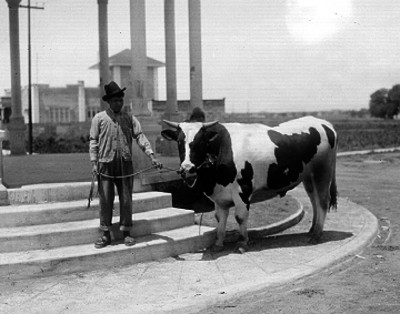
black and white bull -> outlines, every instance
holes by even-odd
[[[162,131],[162,135],[165,139],[177,141],[181,164],[181,174],[194,173],[196,177],[192,187],[200,190],[215,203],[215,216],[217,220],[217,238],[213,250],[222,250],[227,219],[230,207],[235,207],[235,218],[239,225],[239,234],[238,251],[242,252],[248,250],[248,237],[247,226],[250,204],[284,195],[302,182],[311,201],[313,209],[313,219],[310,231],[310,243],[317,243],[321,238],[326,215],[330,208],[336,208],[337,196],[335,175],[337,144],[337,135],[331,124],[327,121],[308,116],[283,123],[276,127],[271,127],[261,124],[221,123],[217,121],[205,123],[197,122],[185,122],[179,123],[163,120],[167,125],[173,128]]]

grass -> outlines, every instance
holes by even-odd
[[[88,153],[77,153],[73,154],[42,154],[18,156],[3,156],[4,171],[3,184],[9,188],[19,187],[23,185],[46,183],[71,182],[84,182],[91,181],[91,166]],[[176,158],[157,156],[165,165],[174,169],[178,168],[178,161]]]

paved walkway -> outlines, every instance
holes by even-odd
[[[310,227],[312,217],[308,201],[302,189],[297,189],[291,193],[303,203],[306,213],[301,223],[278,235],[255,240],[249,252],[242,255],[233,253],[233,245],[229,245],[223,253],[213,254],[207,251],[181,255],[159,261],[133,265],[128,267],[111,269],[87,273],[32,279],[14,282],[3,278],[0,284],[0,313],[195,313],[209,305],[223,302],[248,292],[288,283],[300,278],[314,274],[328,267],[353,257],[361,252],[376,236],[378,228],[377,219],[366,209],[344,199],[339,199],[338,211],[329,213],[327,217],[323,242],[317,245],[308,245],[306,233]]]

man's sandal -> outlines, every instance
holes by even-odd
[[[102,236],[102,237],[98,239],[95,243],[95,248],[97,248],[97,249],[105,247],[111,244],[111,240],[110,238],[106,236]]]

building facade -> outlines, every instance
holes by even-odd
[[[98,87],[86,87],[83,81],[78,81],[77,84],[72,84],[65,87],[52,87],[47,84],[31,84],[32,123],[60,123],[83,122],[90,121],[96,113],[100,112],[100,96]],[[110,57],[109,61],[110,73],[110,78],[116,82],[122,87],[128,87],[128,92],[131,85],[130,72],[131,68],[130,53],[130,49],[126,49]],[[158,68],[164,66],[164,63],[151,58],[147,58],[148,79],[149,81],[147,93],[151,99],[158,99]],[[11,96],[9,91],[6,91],[6,95],[0,99],[0,118],[3,123],[7,123],[11,112]],[[24,118],[25,123],[29,123],[29,111],[28,86],[22,88],[21,95],[22,114]],[[130,111],[130,95],[127,91],[125,110]],[[91,69],[98,69],[98,63],[88,68]]]
[[[31,84],[32,112],[32,123],[37,124],[52,124],[81,123],[91,121],[94,115],[100,111],[100,96],[98,87],[86,87],[83,81],[78,81],[77,84],[71,84],[64,87],[52,87],[47,84]],[[109,58],[110,78],[122,87],[127,87],[124,110],[131,111],[131,96],[129,91],[132,87],[131,80],[131,52],[128,48]],[[150,111],[159,119],[166,111],[166,100],[158,100],[158,69],[164,66],[164,63],[148,57],[147,60],[147,75],[148,79],[147,90],[147,94],[150,100],[148,106]],[[218,120],[222,120],[225,109],[225,98],[221,99],[209,100],[203,100],[203,108],[206,114],[206,121]],[[6,91],[6,95],[0,99],[0,117],[2,124],[7,123],[11,113],[11,96],[9,91]],[[29,113],[28,86],[22,88],[21,94],[22,112],[26,125],[29,121]],[[182,100],[178,102],[178,111],[180,112],[182,120],[186,119],[190,109],[190,100]],[[98,70],[99,64],[96,64],[88,68]]]
[[[120,87],[127,87],[127,90],[125,98],[126,100],[126,104],[132,103],[132,97],[131,92],[133,89],[133,85],[131,79],[131,74],[132,54],[130,49],[125,49],[109,58],[110,78],[117,83]],[[147,57],[147,81],[145,85],[147,89],[145,94],[149,100],[148,106],[150,111],[152,111],[151,104],[151,100],[155,99],[157,100],[159,96],[158,91],[159,87],[158,82],[158,69],[165,66],[165,64],[159,61],[149,57]],[[99,70],[99,64],[97,63],[88,69]]]

